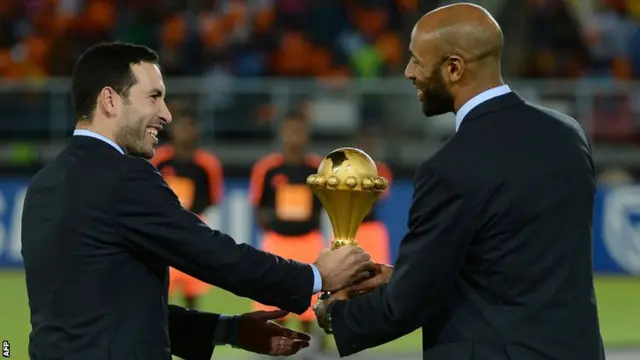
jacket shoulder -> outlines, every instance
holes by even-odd
[[[30,187],[36,187],[40,184],[47,184],[72,183],[76,181],[87,184],[104,184],[117,178],[123,171],[127,162],[127,156],[119,154],[112,154],[96,153],[79,151],[72,148],[63,150],[57,157],[43,167],[31,178]]]
[[[157,167],[149,160],[140,157],[130,156],[125,156],[123,162],[123,177],[130,179],[139,179],[143,178],[146,180],[150,180],[156,178],[163,182],[162,176],[159,172]]]
[[[568,115],[552,109],[538,105],[532,104],[527,103],[527,107],[528,106],[538,112],[542,116],[546,117],[557,122],[567,129],[581,137],[583,141],[588,142],[588,137],[583,127],[577,120],[572,117]]]

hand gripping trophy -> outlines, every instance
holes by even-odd
[[[331,246],[332,250],[345,246],[357,246],[356,234],[361,223],[379,197],[386,189],[389,181],[383,177],[378,176],[378,172],[375,162],[363,151],[355,148],[345,147],[334,150],[323,159],[318,168],[317,174],[310,175],[307,179],[307,184],[312,187],[314,193],[318,198],[327,212],[333,229],[334,237]],[[319,295],[322,300],[331,294],[326,293]]]

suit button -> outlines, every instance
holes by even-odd
[[[294,300],[298,300],[299,299],[298,296],[293,296],[289,299]]]

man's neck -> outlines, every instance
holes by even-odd
[[[196,149],[195,145],[173,144],[174,151],[174,155],[176,159],[184,160],[191,159]]]
[[[285,162],[291,164],[299,164],[303,162],[304,158],[304,151],[292,150],[287,150],[285,149],[283,153],[284,153]]]
[[[97,126],[93,123],[78,122],[75,129],[78,130],[85,130],[93,132],[113,141],[115,143],[117,143],[115,137],[112,132],[106,130],[98,126]]]
[[[112,146],[121,153],[125,154],[124,148],[117,143],[113,137],[109,137],[109,132],[105,131],[100,131],[102,130],[93,126],[88,126],[84,124],[79,124],[75,129],[73,133],[74,136],[87,136],[91,137],[96,138]]]
[[[495,80],[483,82],[476,86],[470,87],[461,91],[459,96],[455,98],[454,105],[455,113],[457,113],[462,106],[470,100],[476,96],[488,90],[504,85],[504,81],[500,78]]]

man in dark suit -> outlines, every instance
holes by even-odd
[[[312,294],[321,290],[337,290],[365,278],[372,265],[362,249],[323,252],[313,265],[294,262],[235,242],[230,236],[207,227],[195,214],[184,209],[154,166],[146,160],[153,156],[159,130],[172,119],[164,101],[165,91],[156,53],[142,46],[116,43],[97,45],[86,52],[77,63],[72,79],[72,91],[77,128],[68,145],[57,158],[34,177],[26,195],[22,220],[22,246],[32,325],[29,348],[30,359],[101,360],[171,360],[171,354],[187,359],[210,359],[215,344],[229,344],[254,352],[273,355],[290,355],[307,345],[308,337],[266,321],[284,315],[282,311],[254,313],[238,317],[229,317],[190,310],[168,304],[168,266],[172,267],[220,288],[296,313],[302,313],[309,307]]]
[[[593,283],[592,260],[592,215],[595,187],[590,145],[578,123],[568,116],[526,102],[504,85],[500,72],[502,33],[494,19],[482,8],[468,4],[457,4],[436,9],[422,18],[413,30],[410,46],[411,56],[405,75],[415,84],[425,115],[430,116],[451,112],[456,113],[456,133],[438,152],[420,166],[415,176],[413,202],[409,212],[408,231],[401,243],[395,268],[381,266],[377,277],[353,290],[361,293],[376,287],[372,292],[348,300],[344,292],[323,301],[315,307],[322,327],[333,333],[341,357],[397,339],[421,327],[423,338],[423,358],[430,360],[480,360],[533,359],[592,360],[604,359]]]

